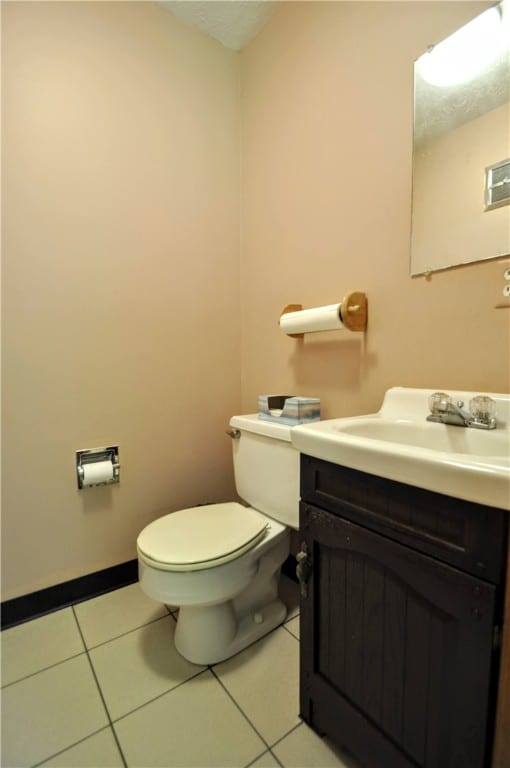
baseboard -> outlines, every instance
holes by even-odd
[[[1,629],[5,629],[77,602],[89,599],[135,582],[138,578],[138,569],[137,560],[133,559],[124,563],[22,596],[1,603]]]
[[[1,603],[1,629],[5,629],[78,602],[83,601],[136,582],[138,578],[137,560],[133,559],[124,563],[10,600]],[[297,582],[295,573],[296,559],[293,555],[289,555],[282,567],[282,573],[289,578]]]

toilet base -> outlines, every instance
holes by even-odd
[[[208,665],[222,661],[234,655],[269,632],[284,621],[287,613],[286,605],[278,598],[278,588],[280,569],[289,551],[289,533],[286,529],[273,546],[258,560],[256,573],[248,585],[232,599],[207,605],[185,605],[180,607],[175,634],[175,647],[185,658],[194,663]]]
[[[238,622],[235,617],[232,602],[200,608],[190,607],[181,607],[174,639],[175,646],[181,655],[193,663],[207,665],[218,663],[236,654],[269,632],[284,621],[288,610],[280,599],[276,599],[257,612],[245,616]],[[230,639],[225,638],[229,629],[232,630]]]

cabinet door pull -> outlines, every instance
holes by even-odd
[[[297,564],[296,569],[296,573],[300,586],[300,594],[305,599],[308,595],[308,588],[307,583],[310,576],[311,568],[311,559],[308,552],[308,548],[306,542],[302,542],[301,549],[296,556]]]

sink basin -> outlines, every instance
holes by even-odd
[[[509,452],[508,435],[501,431],[458,428],[458,427],[427,422],[421,423],[410,421],[392,421],[376,416],[372,417],[362,417],[357,420],[340,420],[333,427],[338,433],[387,442],[442,452],[467,454],[474,456],[504,456]]]
[[[469,501],[510,510],[510,395],[489,394],[496,402],[497,429],[487,430],[460,427],[425,421],[429,412],[428,399],[433,390],[393,388],[386,392],[380,411],[371,415],[326,420],[293,427],[291,431],[293,445],[303,453],[334,463]],[[455,402],[462,400],[466,405],[478,392],[449,392]]]

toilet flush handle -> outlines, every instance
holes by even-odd
[[[239,439],[241,435],[241,431],[237,429],[233,428],[233,429],[226,430],[226,434],[230,436],[233,439]]]

